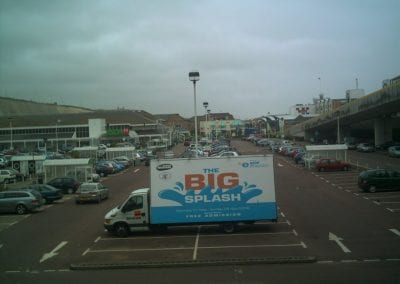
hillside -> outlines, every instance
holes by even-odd
[[[0,97],[0,117],[21,116],[31,115],[52,114],[64,114],[83,113],[92,112],[93,110],[71,106],[44,103],[40,103],[32,101],[2,97]]]

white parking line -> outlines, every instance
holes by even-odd
[[[292,231],[283,231],[283,232],[265,233],[249,233],[237,234],[239,233],[231,234],[215,234],[207,235],[209,234],[201,235],[201,237],[227,237],[244,236],[249,236],[266,235],[277,235],[290,234],[294,234],[294,232]]]
[[[193,252],[193,260],[196,260],[197,258],[197,254],[199,241],[200,233],[201,226],[199,226],[198,229],[196,238]]]
[[[306,246],[303,241],[302,243],[294,244],[284,244],[266,245],[247,245],[229,246],[214,246],[216,247],[211,246],[203,247],[198,247],[201,249],[222,249],[241,248],[254,248],[273,247],[291,247],[300,246],[304,248],[306,248]]]
[[[160,251],[179,250],[193,250],[193,247],[172,247],[170,248],[156,248],[138,249],[119,249],[101,250],[89,250],[85,253],[104,253],[123,252],[131,252],[150,251]]]
[[[135,168],[134,173],[138,173],[136,172],[140,171],[140,169],[136,169]]]
[[[390,196],[372,196],[371,199],[381,199],[390,198],[388,199],[393,198],[400,198],[400,195],[390,195],[392,196],[388,195]]]
[[[394,229],[390,229],[388,230],[400,237],[400,232],[398,230],[393,228]]]

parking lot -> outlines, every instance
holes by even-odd
[[[358,174],[359,176],[359,171],[353,170],[354,171],[342,172],[313,172],[314,175],[329,184],[333,187],[346,192],[352,194],[357,197],[362,198],[369,200],[375,204],[375,205],[380,206],[385,209],[392,213],[400,213],[400,191],[383,191],[371,193],[360,190],[357,184]]]
[[[218,226],[212,225],[177,227],[170,227],[168,231],[162,235],[151,233],[136,233],[127,238],[117,238],[106,233],[93,240],[93,245],[84,252],[79,262],[84,263],[102,263],[123,262],[140,264],[146,262],[183,262],[198,261],[217,262],[235,259],[249,260],[254,259],[269,259],[276,257],[298,258],[309,259],[306,245],[284,213],[280,211],[280,217],[277,223],[264,222],[251,225],[242,225],[235,234],[227,234],[221,233]]]
[[[0,233],[5,230],[6,230],[11,227],[28,218],[31,217],[32,213],[31,213],[31,214],[20,215],[14,214],[0,214]],[[62,204],[71,199],[74,196],[63,196],[63,198],[59,200],[55,201],[51,204],[46,204],[42,206],[39,210],[36,211],[41,212],[42,212],[58,204]],[[33,214],[35,214],[38,212],[34,212]]]
[[[111,198],[99,204],[75,205],[74,195],[65,195],[63,199],[52,204],[44,206],[43,212],[21,216],[5,214],[0,215],[0,256],[5,257],[22,246],[28,246],[30,253],[22,259],[16,256],[9,258],[2,268],[7,271],[41,270],[48,271],[66,271],[70,269],[88,269],[134,267],[236,263],[274,263],[315,262],[321,264],[336,262],[344,263],[377,261],[384,262],[399,261],[398,242],[400,235],[398,224],[400,192],[396,191],[388,192],[366,193],[359,190],[357,184],[358,170],[331,172],[321,172],[310,170],[296,164],[288,157],[275,154],[275,169],[279,218],[277,223],[263,222],[252,225],[241,225],[234,234],[221,234],[220,227],[213,225],[171,227],[165,233],[136,232],[131,234],[126,238],[118,238],[105,231],[103,227],[104,214],[122,202],[133,189],[148,186],[149,168],[144,166],[137,167],[116,175],[107,177],[103,180],[111,189]],[[27,245],[34,236],[41,235],[44,231],[53,232],[46,235],[46,242],[42,242],[34,247]],[[236,148],[245,147],[249,153],[266,153],[265,149],[244,142]],[[370,229],[375,237],[371,239]]]

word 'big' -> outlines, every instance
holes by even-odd
[[[229,172],[228,173],[214,174],[212,173],[204,175],[205,174],[193,174],[185,175],[185,187],[187,190],[191,189],[196,190],[200,190],[204,188],[208,185],[213,189],[217,187],[223,189],[228,189],[239,185],[239,177],[237,173]]]

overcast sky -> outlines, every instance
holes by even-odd
[[[203,102],[207,101],[212,112],[229,112],[238,118],[251,118],[270,113],[287,113],[292,105],[299,103],[310,103],[321,91],[330,98],[344,98],[346,89],[355,89],[355,78],[359,78],[359,87],[370,93],[380,88],[384,79],[400,75],[400,0],[391,0],[276,1],[231,0],[219,1],[152,1],[52,0],[10,1],[0,0],[0,96],[94,108],[115,108],[142,109],[154,114],[178,113],[185,117],[193,116],[193,84],[189,81],[188,72],[194,69],[200,71],[200,80],[197,85],[198,114],[204,114]]]

